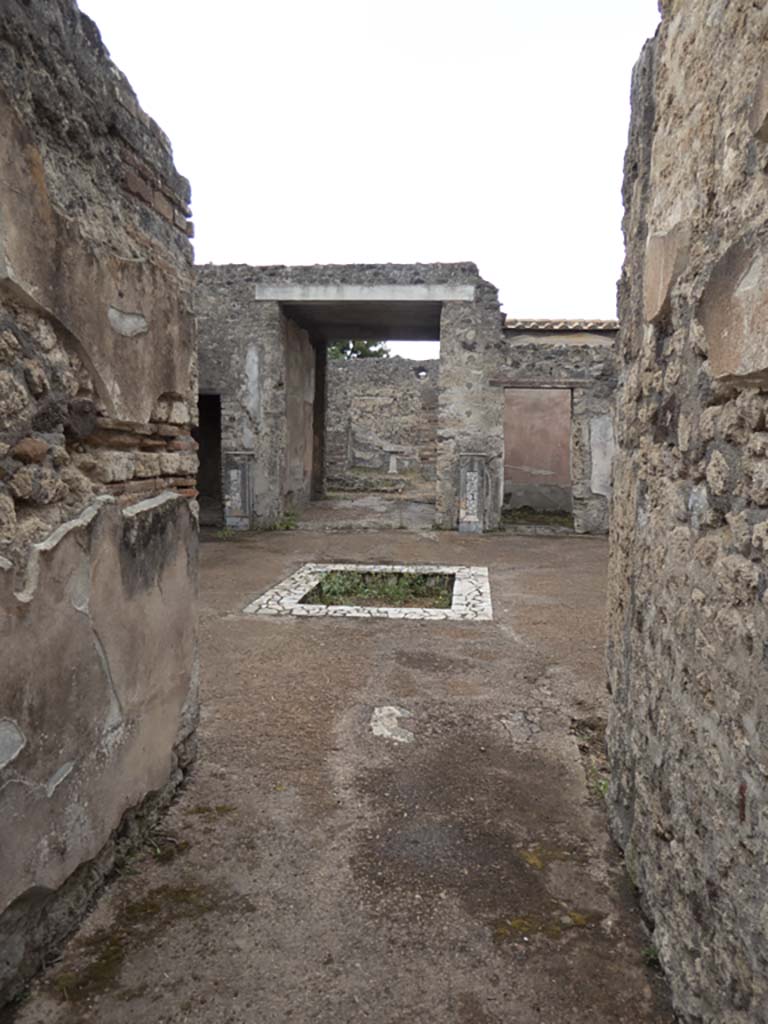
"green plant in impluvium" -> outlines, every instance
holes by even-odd
[[[328,572],[305,598],[303,604],[362,605],[388,607],[409,607],[417,606],[439,608],[451,607],[453,578],[447,574],[391,573],[378,573],[347,571]]]

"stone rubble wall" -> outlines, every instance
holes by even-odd
[[[762,4],[713,0],[666,1],[657,36],[644,50],[633,75],[631,127],[624,182],[626,259],[620,286],[620,364],[609,586],[609,667],[613,704],[608,736],[612,773],[609,798],[612,826],[655,927],[653,942],[670,981],[679,1018],[689,1024],[751,1024],[768,1019],[768,858],[766,701],[768,634],[766,551],[768,544],[768,233],[765,225],[768,182],[768,10]]]
[[[193,754],[196,658],[194,612],[196,582],[195,447],[189,432],[196,412],[196,356],[191,307],[190,186],[175,170],[167,138],[139,107],[129,84],[110,60],[93,23],[69,0],[30,5],[22,0],[0,0],[0,642],[6,663],[0,705],[0,807],[5,839],[0,845],[0,1000],[13,996],[51,948],[76,924],[102,877],[122,819],[133,808],[169,798]]]
[[[201,391],[221,396],[224,521],[228,527],[245,528],[271,526],[310,499],[312,471],[312,429],[316,356],[307,333],[283,315],[277,302],[256,301],[254,291],[259,269],[244,265],[204,265],[196,268],[195,303],[199,343]]]
[[[504,331],[502,355],[494,383],[498,387],[509,386],[547,388],[565,388],[571,391],[571,481],[574,527],[577,533],[600,534],[608,532],[609,506],[613,449],[612,416],[617,377],[614,332],[539,333],[508,329]]]
[[[326,467],[327,486],[333,490],[405,490],[434,483],[436,475],[437,413],[439,360],[415,361],[398,357],[330,360],[328,366],[328,385]]]
[[[501,344],[501,320],[496,289],[481,279],[474,263],[453,264],[286,266],[207,265],[196,268],[195,304],[199,337],[201,391],[221,396],[225,523],[237,528],[270,526],[306,499],[308,478],[314,478],[313,493],[319,493],[317,464],[308,469],[309,438],[304,448],[303,487],[295,488],[298,455],[289,437],[289,398],[286,393],[288,339],[303,333],[302,346],[314,345],[317,368],[323,343],[290,323],[277,301],[256,299],[256,285],[471,285],[475,291],[475,301],[446,301],[442,310],[440,383],[438,389],[438,452],[436,460],[437,524],[444,529],[455,529],[460,521],[462,460],[480,459],[476,480],[483,479],[473,506],[486,530],[499,526],[503,480],[503,394],[488,387],[498,363]],[[322,423],[315,400],[313,458],[319,458]]]
[[[474,265],[469,264],[475,275],[475,301],[445,303],[442,310],[440,332],[440,370],[438,394],[438,433],[436,523],[441,529],[494,530],[500,526],[504,479],[503,464],[503,426],[504,406],[503,391],[490,386],[503,352],[502,321],[497,288],[480,278]]]

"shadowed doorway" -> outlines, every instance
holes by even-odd
[[[199,426],[192,432],[199,445],[198,492],[199,490],[200,522],[202,526],[221,526],[223,522],[221,435],[221,399],[219,394],[200,394],[198,402]]]

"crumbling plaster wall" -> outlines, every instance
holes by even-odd
[[[420,362],[398,357],[330,360],[328,366],[328,387],[326,473],[329,488],[344,490],[387,489],[435,481],[439,360],[429,360]]]
[[[624,183],[626,258],[620,289],[620,354],[622,385],[618,396],[609,596],[610,633],[609,662],[613,707],[608,733],[611,764],[610,810],[613,827],[655,926],[654,943],[670,980],[680,1018],[691,1024],[752,1024],[768,1020],[768,879],[766,798],[768,651],[766,548],[768,544],[768,308],[768,234],[765,215],[768,192],[768,12],[762,4],[694,0],[663,4],[663,20],[655,40],[647,45],[633,75],[631,128]]]
[[[168,140],[139,107],[128,83],[111,62],[94,25],[68,0],[31,5],[20,0],[2,0],[0,15],[0,643],[4,663],[0,699],[0,1003],[15,994],[52,947],[74,926],[129,837],[169,799],[193,755],[196,714],[196,522],[192,506],[196,457],[189,430],[195,407],[196,357],[190,310],[191,262],[188,183],[175,172]]]
[[[581,533],[599,534],[608,532],[609,504],[611,489],[611,467],[614,443],[612,422],[614,397],[617,381],[615,350],[615,332],[535,332],[505,328],[501,361],[494,381],[495,387],[564,388],[571,391],[571,471],[572,503],[575,531]]]
[[[199,349],[201,392],[221,395],[224,516],[227,526],[244,529],[270,526],[310,498],[313,462],[312,429],[316,354],[308,334],[285,316],[277,302],[257,301],[254,293],[259,269],[244,265],[201,265],[196,270],[195,303]]]

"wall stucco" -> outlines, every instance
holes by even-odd
[[[13,996],[82,915],[113,863],[127,817],[136,839],[151,804],[153,815],[171,796],[193,756],[196,713],[196,519],[192,505],[197,459],[189,432],[196,408],[196,358],[191,310],[191,258],[188,184],[175,170],[166,136],[140,109],[127,81],[110,61],[94,24],[69,0],[34,5],[4,0],[0,40],[0,640],[5,664],[0,702],[0,816],[4,823],[0,855],[0,1003]]]
[[[571,433],[571,392],[567,389],[554,389],[506,388],[505,393],[504,439],[505,443],[504,468],[504,506],[510,508],[530,507],[537,510],[570,511],[572,503],[570,461]]]

